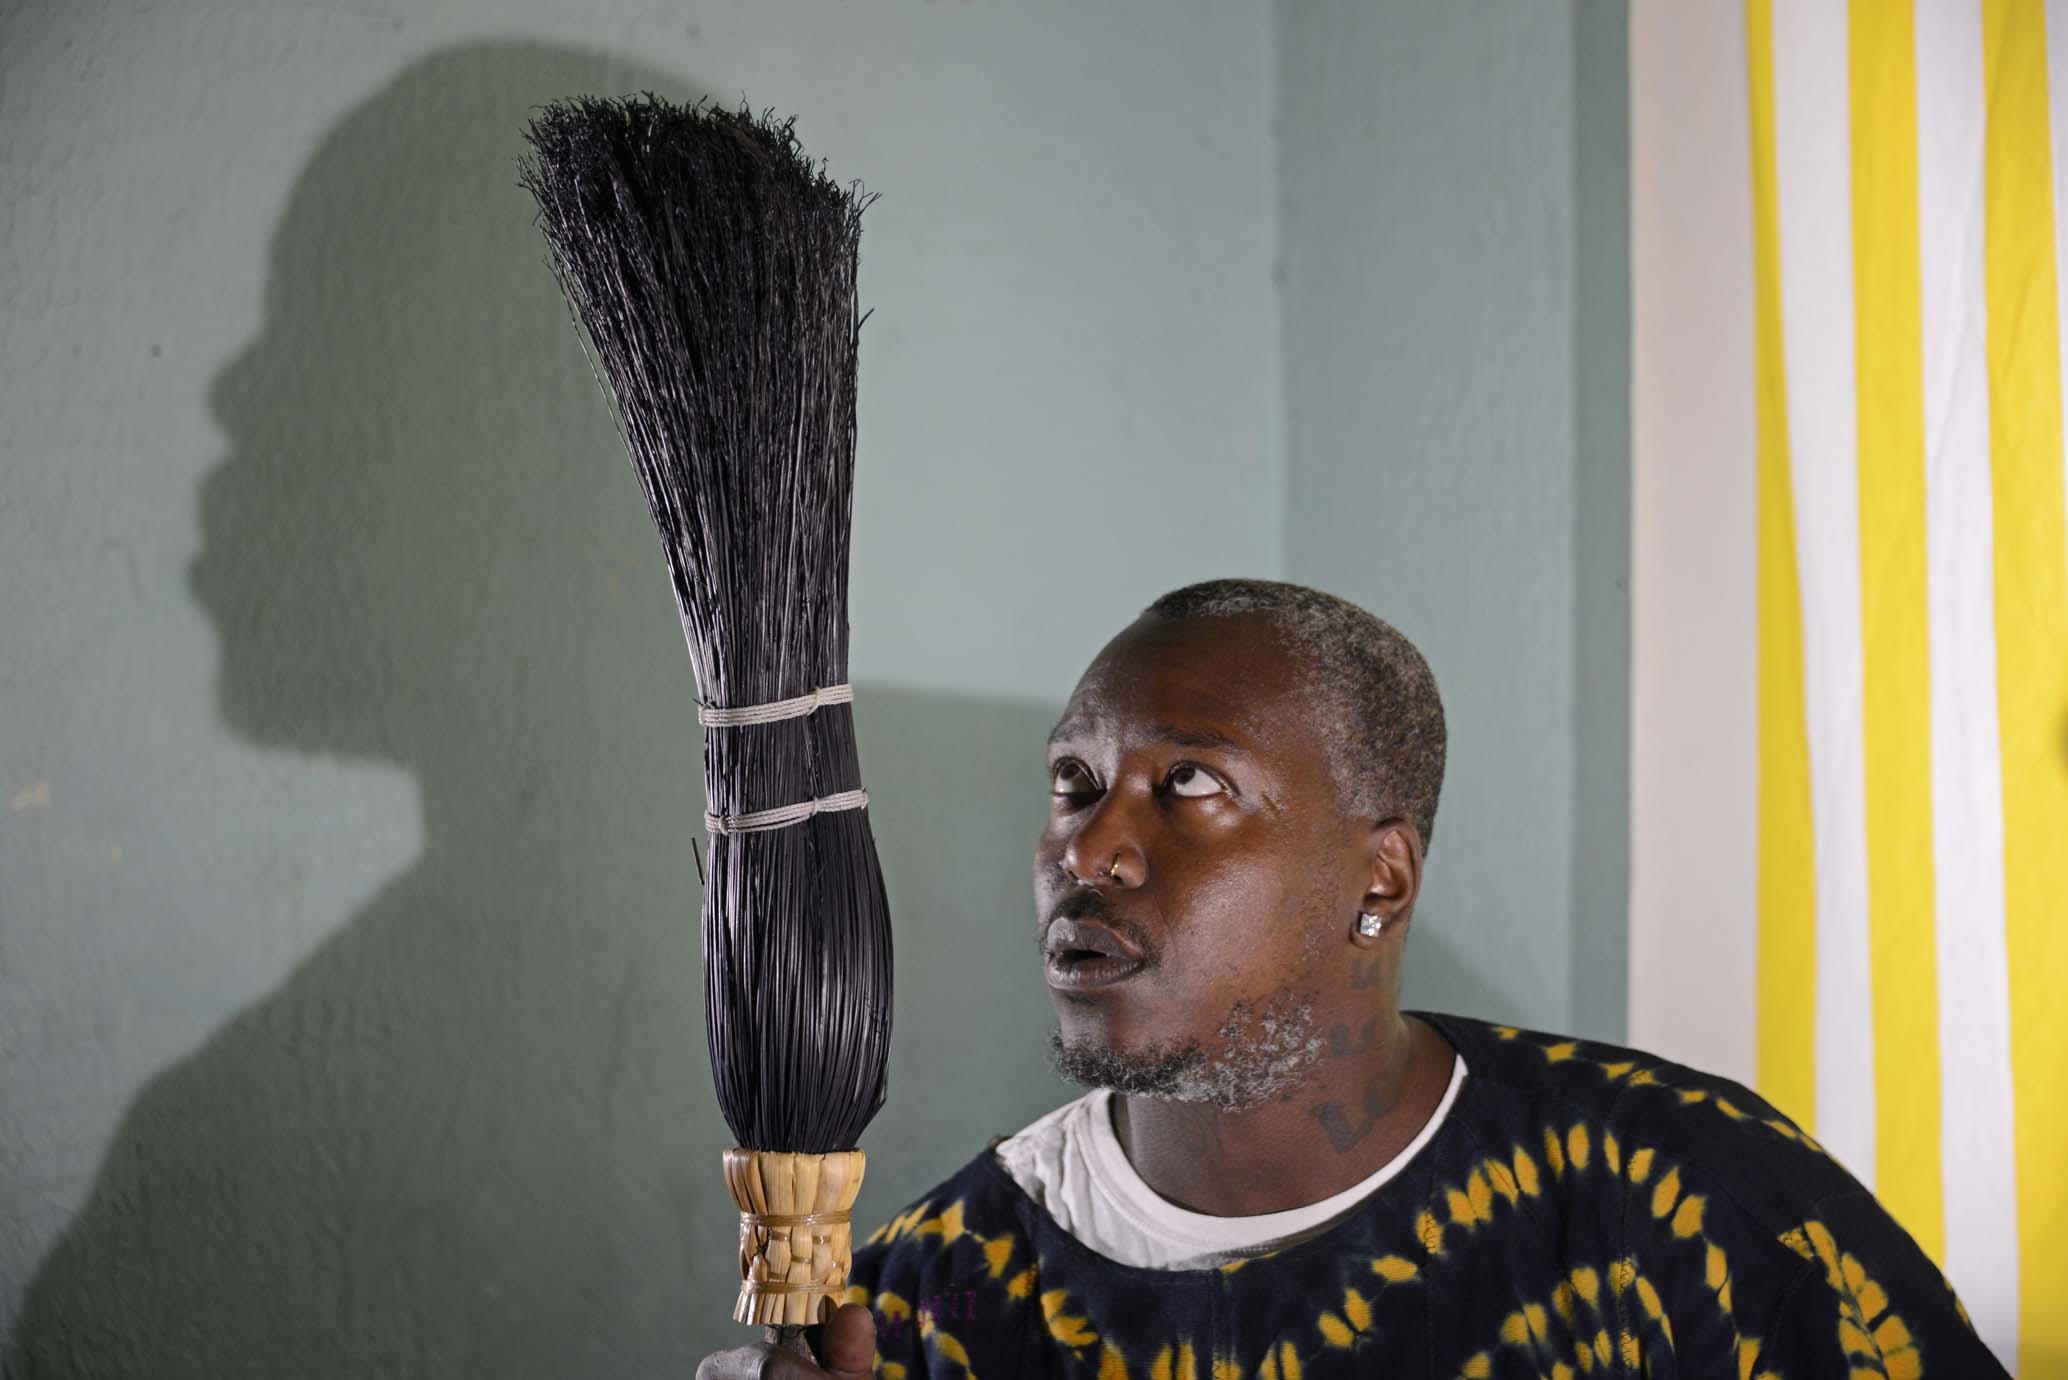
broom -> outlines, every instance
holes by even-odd
[[[699,688],[709,838],[702,920],[707,1035],[718,1101],[737,1145],[723,1156],[727,1186],[741,1213],[736,1321],[777,1325],[770,1338],[797,1348],[802,1326],[825,1321],[843,1297],[852,1248],[849,1218],[865,1165],[856,1141],[884,1100],[891,997],[889,910],[860,780],[848,678],[847,606],[859,318],[856,303],[860,215],[873,198],[836,185],[802,155],[789,120],[665,102],[647,93],[615,101],[585,96],[548,105],[528,124],[518,182],[535,197],[549,256],[641,482],[662,546]]]

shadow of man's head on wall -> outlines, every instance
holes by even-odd
[[[606,412],[548,269],[530,198],[516,186],[515,161],[532,107],[553,95],[663,80],[599,59],[516,44],[452,50],[421,60],[333,129],[296,183],[272,242],[260,332],[217,376],[208,399],[230,449],[200,490],[201,545],[189,582],[222,639],[219,708],[232,727],[258,743],[399,762],[420,774],[434,810],[445,786],[467,796],[483,772],[530,777],[529,722],[599,701],[599,682],[629,682],[620,667],[595,668],[599,655],[622,660],[628,639],[660,658],[679,687],[693,691],[686,665],[649,617],[666,592],[651,576],[658,554],[628,474],[599,483],[600,465],[625,466],[621,448],[607,446]]]
[[[695,95],[664,75],[586,52],[513,42],[452,47],[414,63],[330,130],[293,186],[270,248],[262,327],[209,390],[229,453],[204,479],[191,587],[220,638],[219,712],[238,734],[260,746],[398,764],[416,778],[423,804],[423,851],[272,992],[150,1083],[123,1120],[89,1200],[32,1281],[6,1362],[10,1376],[623,1375],[692,1355],[682,1298],[724,1287],[725,1251],[687,1251],[682,1165],[714,1161],[725,1132],[690,1127],[684,1110],[709,1104],[695,980],[694,821],[701,806],[690,676],[651,527],[550,271],[514,162],[534,106],[573,93]],[[263,944],[267,914],[225,917],[218,933]],[[277,905],[293,906],[300,859],[284,857]]]

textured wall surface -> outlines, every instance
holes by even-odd
[[[1627,36],[1622,0],[1364,4],[1348,0],[1281,0],[1278,10],[1287,577],[1339,592],[1394,622],[1428,655],[1446,703],[1452,748],[1426,887],[1408,949],[1408,1000],[1600,1037],[1622,1036],[1625,1002],[1628,693]]]
[[[1027,857],[1046,804],[1040,742],[1083,662],[1142,602],[1188,577],[1277,569],[1279,534],[1268,12],[1261,4],[653,3],[0,0],[0,1174],[0,1322],[14,1370],[30,1376],[686,1376],[707,1347],[726,1340],[735,1220],[723,1192],[698,989],[692,849],[702,800],[691,674],[637,486],[578,347],[511,168],[528,106],[583,90],[748,97],[796,113],[807,148],[883,195],[867,217],[853,647],[863,758],[899,928],[899,1016],[890,1113],[871,1130],[870,1220],[1065,1095],[1043,1069],[1047,1009],[1032,949]]]
[[[726,1320],[734,1239],[701,1026],[692,851],[702,794],[691,676],[637,488],[581,355],[510,168],[527,108],[581,90],[751,99],[797,113],[807,147],[883,196],[867,217],[853,639],[863,763],[898,925],[898,1022],[889,1110],[869,1132],[868,1221],[1068,1094],[1042,1067],[1048,1012],[1032,954],[1027,855],[1044,810],[1040,741],[1085,660],[1153,594],[1207,574],[1290,574],[1364,600],[1423,642],[1451,701],[1458,748],[1410,983],[1428,1003],[1602,1032],[1620,1028],[1621,874],[1620,7],[949,0],[440,0],[0,1],[0,1351],[20,1376],[679,1376],[739,1331]]]

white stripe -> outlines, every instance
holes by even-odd
[[[1875,1104],[1867,908],[1859,554],[1847,14],[1843,0],[1804,0],[1773,6],[1775,131],[1782,312],[1803,619],[1817,908],[1816,1108],[1814,1134],[1871,1188],[1875,1169]]]
[[[1997,704],[1984,251],[1984,113],[1980,19],[1976,5],[1943,3],[1917,7],[1920,236],[1936,923],[1946,1270],[1982,1336],[2007,1366],[2017,1358],[2018,1272],[2003,869],[2004,847]]]

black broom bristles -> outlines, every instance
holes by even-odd
[[[697,105],[676,106],[648,94],[616,100],[583,97],[547,105],[525,130],[533,155],[519,161],[519,183],[536,198],[551,265],[585,337],[658,529],[703,702],[731,708],[787,699],[847,681],[847,600],[859,326],[856,295],[861,212],[873,198],[837,186],[803,156],[789,122]],[[764,832],[712,835],[703,911],[707,1035],[719,1103],[739,1146],[811,1153],[850,1149],[883,1101],[892,996],[887,896],[866,812],[850,808]],[[851,706],[838,703],[780,723],[704,730],[708,808],[725,816],[789,805],[861,786]]]

